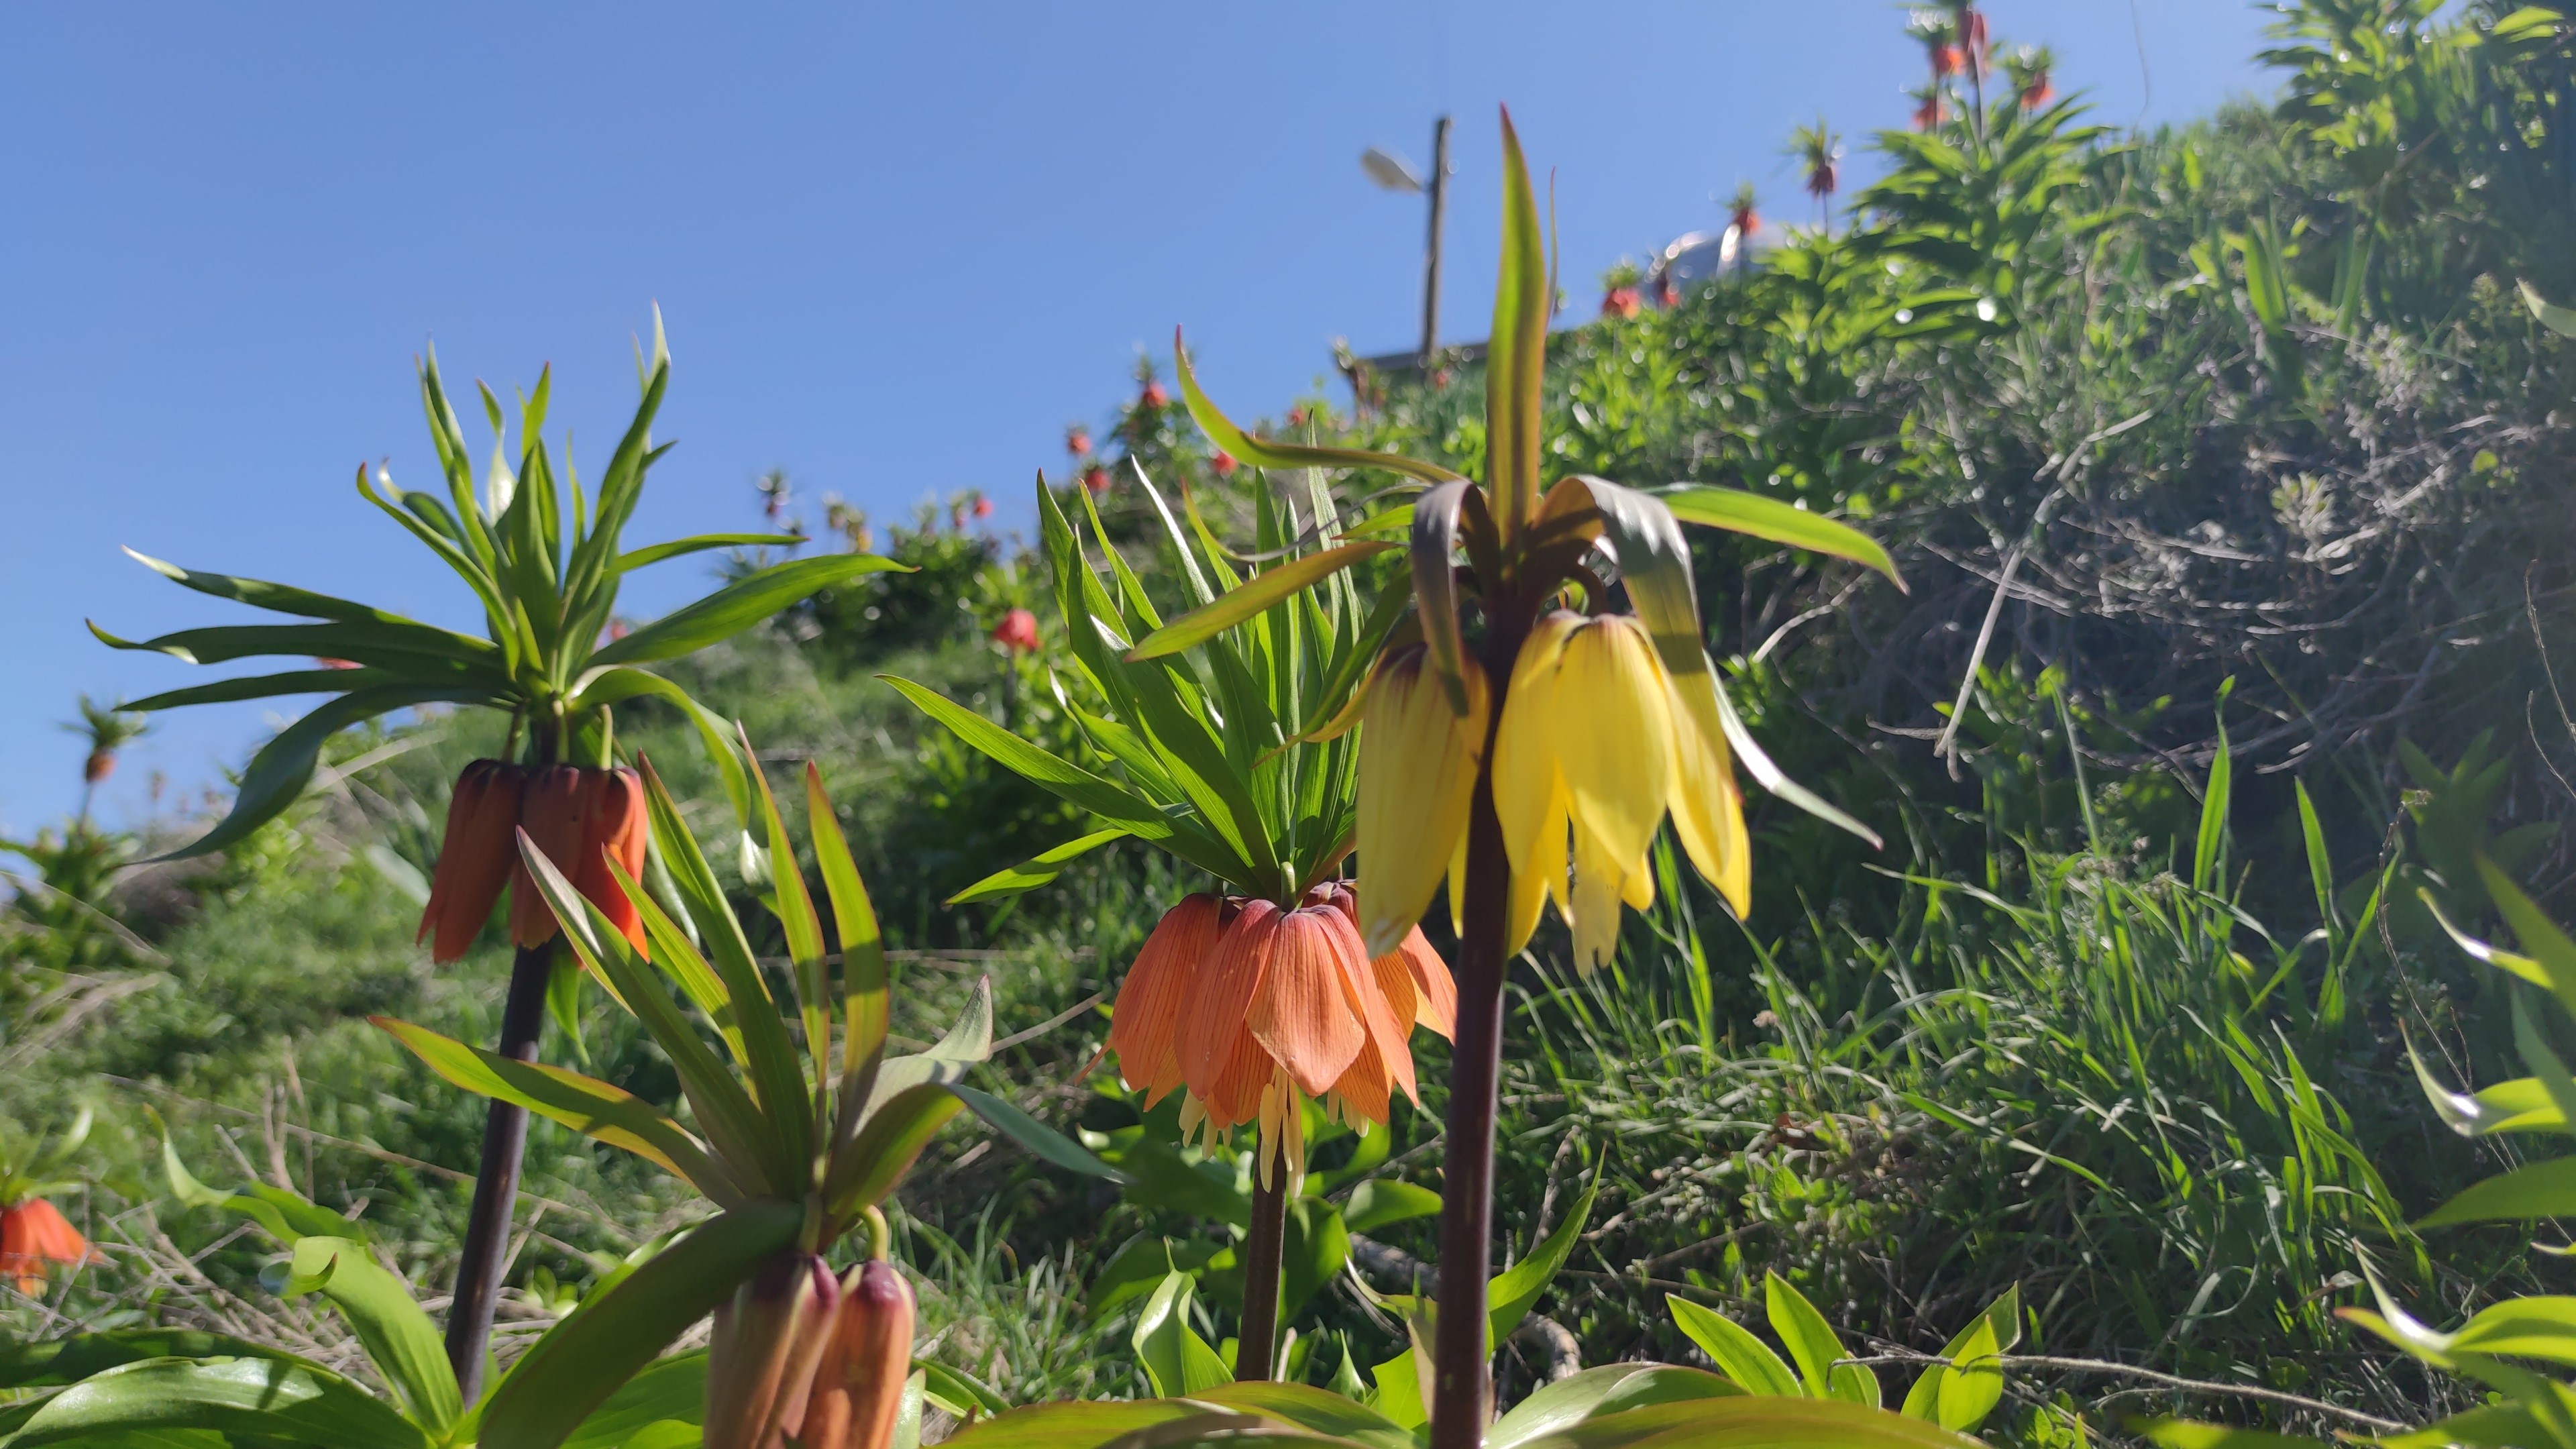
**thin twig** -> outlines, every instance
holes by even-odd
[[[2261,1386],[2191,1379],[2114,1361],[2041,1355],[1999,1355],[1986,1361],[2003,1370],[2024,1368],[2110,1374],[2138,1379],[2176,1390],[2247,1397],[2341,1418],[2385,1433],[2405,1429],[2408,1425],[2352,1408]],[[1838,1364],[1873,1366],[1891,1364],[1949,1364],[1950,1359],[1937,1355],[1902,1350],[1837,1360]]]

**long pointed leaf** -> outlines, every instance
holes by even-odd
[[[329,1298],[362,1342],[371,1361],[402,1396],[417,1421],[436,1434],[447,1430],[463,1411],[462,1397],[439,1333],[413,1297],[410,1285],[375,1261],[363,1243],[340,1237],[306,1237],[296,1242],[281,1297],[290,1298],[317,1291]]]
[[[1531,181],[1507,107],[1502,114],[1503,174],[1502,256],[1486,363],[1487,422],[1486,487],[1497,530],[1508,546],[1535,515],[1543,443],[1541,397],[1547,325],[1553,304]]]
[[[1885,547],[1846,523],[1745,490],[1689,485],[1654,494],[1683,523],[1718,528],[1856,562],[1880,572],[1902,589],[1906,587]]]
[[[640,663],[677,657],[734,635],[821,590],[879,571],[913,572],[910,567],[879,556],[855,553],[786,562],[762,569],[601,647],[589,657],[593,664]]]
[[[1132,648],[1126,656],[1130,661],[1142,661],[1172,654],[1201,643],[1372,555],[1395,549],[1394,543],[1363,542],[1346,544],[1279,564],[1208,604],[1164,625]]]
[[[1439,465],[1398,455],[1361,450],[1292,444],[1256,438],[1230,421],[1205,395],[1199,385],[1178,328],[1175,333],[1176,371],[1186,408],[1198,425],[1220,449],[1241,461],[1263,468],[1379,468],[1435,484],[1456,480],[1460,475]]]
[[[285,811],[308,785],[325,741],[341,730],[392,711],[431,702],[485,703],[488,698],[479,691],[461,692],[450,687],[399,685],[358,690],[319,705],[262,747],[247,766],[229,812],[215,827],[192,843],[151,859],[155,862],[185,859],[226,849]]]

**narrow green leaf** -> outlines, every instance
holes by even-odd
[[[75,1385],[117,1366],[155,1359],[267,1358],[324,1372],[322,1366],[285,1351],[243,1339],[198,1330],[146,1327],[102,1331],[0,1346],[0,1390],[22,1390]]]
[[[119,650],[163,653],[187,663],[203,665],[267,655],[339,658],[404,674],[406,678],[453,677],[503,687],[507,682],[499,668],[500,648],[487,641],[421,624],[327,623],[234,625],[182,630],[139,641],[122,639],[91,623],[92,636]]]
[[[169,691],[118,704],[117,711],[143,713],[209,703],[218,703],[303,694],[332,694],[404,681],[391,671],[369,668],[347,669],[323,668],[244,677]]]
[[[367,1235],[364,1224],[317,1206],[296,1194],[259,1183],[230,1193],[214,1190],[195,1178],[182,1162],[171,1139],[163,1137],[163,1169],[174,1198],[187,1206],[235,1213],[254,1221],[279,1245],[290,1247],[305,1235],[364,1239]]]
[[[1552,1283],[1578,1242],[1598,1195],[1600,1184],[1598,1174],[1565,1217],[1537,1247],[1489,1283],[1489,1337],[1496,1343],[1509,1336]]]
[[[817,767],[809,760],[806,772],[809,831],[834,913],[835,930],[843,959],[844,1005],[845,1015],[841,1112],[851,1115],[866,1093],[874,1064],[882,1053],[890,1017],[887,966],[879,921]]]
[[[1717,528],[1859,563],[1885,575],[1902,590],[1906,586],[1885,548],[1849,524],[1750,491],[1721,487],[1677,485],[1655,494],[1680,522]]]
[[[744,757],[752,762],[751,773],[758,790],[770,860],[774,911],[784,930],[798,996],[799,1012],[814,1073],[817,1100],[826,1089],[831,1028],[831,1005],[823,960],[825,949],[821,919],[813,903],[774,794],[745,734],[740,737]]]
[[[950,1083],[947,1089],[987,1124],[1052,1166],[1117,1183],[1123,1176],[1086,1149],[1041,1122],[1012,1103],[961,1083]]]
[[[634,666],[608,666],[585,671],[573,689],[567,707],[571,713],[607,708],[637,697],[656,697],[676,706],[693,724],[710,761],[718,767],[720,778],[738,820],[748,821],[752,807],[747,760],[735,751],[730,740],[739,727],[698,702],[674,681]]]
[[[874,555],[850,553],[786,562],[759,570],[599,648],[589,656],[591,664],[639,663],[678,657],[731,636],[774,615],[818,591],[879,571],[912,572],[911,567]]]
[[[538,1341],[489,1400],[477,1449],[556,1449],[619,1387],[660,1354],[664,1346],[730,1296],[762,1260],[793,1243],[804,1215],[800,1205],[756,1199],[699,1227]]]
[[[438,1075],[468,1091],[518,1105],[604,1143],[635,1153],[714,1197],[734,1195],[731,1184],[693,1136],[661,1110],[615,1086],[545,1063],[524,1062],[465,1044],[400,1019],[375,1015],[369,1020],[405,1045]]]
[[[1549,1449],[1626,1449],[1651,1443],[1655,1449],[1881,1449],[1984,1449],[1980,1442],[1930,1423],[1850,1402],[1815,1399],[1749,1395],[1685,1399],[1591,1418],[1559,1434],[1524,1442]]]
[[[1128,838],[1133,832],[1124,827],[1112,827],[1080,837],[1042,852],[1028,860],[988,876],[948,898],[943,904],[954,906],[1012,896],[1053,883],[1072,860],[1116,839]]]
[[[1536,514],[1542,448],[1542,393],[1547,325],[1554,305],[1529,171],[1507,109],[1502,113],[1503,179],[1502,252],[1486,365],[1486,487],[1497,530],[1507,545],[1517,540]]]
[[[1162,840],[1173,832],[1161,812],[1116,784],[1057,757],[1009,733],[981,715],[957,705],[927,687],[890,675],[878,675],[927,715],[1000,764],[1091,813],[1120,826],[1143,839]]]
[[[310,781],[325,740],[344,729],[392,711],[431,702],[489,703],[486,694],[435,685],[391,685],[359,690],[320,704],[255,752],[243,775],[230,810],[216,826],[192,843],[151,859],[151,863],[191,858],[223,850],[242,840],[291,806]]]
[[[617,555],[612,571],[620,575],[670,559],[723,547],[798,547],[810,541],[798,534],[715,533],[689,537],[646,546]]]
[[[2526,305],[2536,319],[2551,331],[2563,336],[2576,338],[2576,311],[2547,302],[2528,280],[2516,283]]]
[[[951,1093],[949,1083],[930,1081],[901,1087],[873,1109],[849,1145],[834,1152],[822,1188],[824,1206],[836,1217],[847,1218],[881,1201],[896,1188],[928,1142],[961,1110],[963,1100]]]
[[[1398,455],[1361,450],[1283,443],[1253,437],[1224,416],[1202,392],[1178,328],[1175,333],[1176,371],[1186,409],[1201,429],[1219,448],[1242,462],[1264,468],[1379,468],[1432,483],[1455,481],[1459,475],[1439,465]]]
[[[1282,562],[1210,603],[1164,625],[1138,643],[1125,657],[1133,663],[1172,654],[1206,641],[1368,557],[1394,549],[1396,545],[1384,542],[1355,542]]]
[[[2330,1449],[2329,1441],[2265,1431],[2166,1418],[2136,1425],[2136,1432],[2161,1449]],[[2469,1440],[2460,1442],[2514,1442]]]

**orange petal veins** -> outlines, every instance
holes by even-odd
[[[1361,958],[1349,919],[1330,906],[1305,906],[1278,917],[1269,963],[1244,1019],[1256,1039],[1304,1094],[1318,1097],[1329,1091],[1360,1051],[1367,1032],[1355,1001],[1349,964]]]
[[[1194,893],[1166,912],[1142,946],[1118,994],[1107,1043],[1118,1055],[1120,1073],[1129,1088],[1149,1091],[1149,1108],[1181,1081],[1178,1046],[1182,1008],[1199,973],[1207,964],[1220,934],[1221,901],[1208,893]]]
[[[1257,898],[1246,902],[1220,936],[1205,968],[1192,985],[1177,1032],[1183,1080],[1193,1095],[1212,1102],[1218,1079],[1236,1050],[1236,1039],[1272,964],[1282,914],[1274,903]]]

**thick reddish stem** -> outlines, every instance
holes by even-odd
[[[1254,1187],[1251,1222],[1245,1245],[1245,1292],[1237,1352],[1236,1380],[1240,1382],[1275,1378],[1278,1314],[1287,1195],[1288,1168],[1283,1156],[1275,1165],[1272,1185]],[[1272,1150],[1265,1141],[1256,1150]]]
[[[1490,764],[1494,729],[1499,725],[1509,679],[1527,624],[1522,627],[1499,627],[1487,641],[1484,660],[1492,701],[1484,770],[1479,772],[1470,819],[1461,944],[1455,971],[1458,999],[1444,1155],[1430,1449],[1478,1449],[1490,1415],[1487,1282],[1491,1260],[1493,1180],[1511,868],[1494,803]]]

